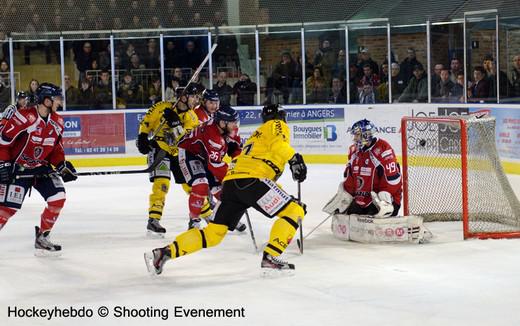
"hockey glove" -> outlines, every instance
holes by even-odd
[[[347,210],[351,203],[353,199],[352,195],[345,190],[342,182],[340,182],[337,193],[334,197],[330,199],[328,203],[323,207],[322,211],[330,214],[343,213]]]
[[[172,128],[174,128],[181,125],[180,117],[179,116],[176,112],[169,108],[166,108],[163,113],[163,116],[167,124]]]
[[[60,163],[59,163],[55,170],[59,173],[62,178],[63,182],[67,182],[74,181],[78,178],[76,174],[76,170],[73,165],[70,161],[64,161]]]
[[[141,154],[148,154],[151,150],[152,147],[149,138],[148,140],[148,135],[145,133],[140,133],[136,141],[136,145],[138,149]]]
[[[0,184],[10,184],[13,178],[14,167],[12,163],[4,161],[0,161]]]
[[[377,214],[373,217],[379,218],[383,218],[390,217],[394,211],[394,207],[392,203],[392,197],[389,192],[383,191],[382,191],[377,194],[376,193],[372,191],[371,194],[373,201],[374,204],[379,210]]]
[[[289,161],[290,168],[292,173],[293,180],[296,181],[301,182],[305,181],[307,172],[307,168],[305,164],[302,156],[298,153],[296,153]]]

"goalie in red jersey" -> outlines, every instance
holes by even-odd
[[[21,207],[27,193],[34,187],[42,196],[47,204],[41,215],[40,227],[36,227],[36,234],[35,247],[39,253],[59,252],[62,247],[50,242],[49,234],[60,213],[65,201],[65,189],[62,183],[77,179],[73,165],[65,159],[62,137],[64,126],[63,118],[55,112],[62,107],[62,92],[60,88],[52,84],[42,83],[36,91],[37,105],[24,108],[14,112],[6,122],[0,136],[0,230],[4,227],[7,222]]]

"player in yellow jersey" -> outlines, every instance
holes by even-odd
[[[233,160],[224,181],[220,204],[216,210],[214,219],[205,229],[191,229],[177,236],[173,243],[163,248],[157,248],[150,252],[145,253],[145,261],[150,274],[160,274],[166,261],[195,252],[201,249],[214,246],[220,243],[229,229],[233,229],[246,210],[251,206],[268,217],[278,216],[272,227],[269,241],[264,250],[261,267],[267,270],[294,270],[294,265],[283,261],[278,258],[284,251],[292,239],[298,227],[298,219],[303,219],[305,212],[305,205],[298,201],[279,187],[276,182],[283,172],[288,161],[294,181],[303,182],[306,178],[307,169],[302,157],[290,145],[289,129],[285,121],[285,112],[276,105],[268,105],[262,109],[263,124],[253,133],[244,146],[241,154]]]
[[[176,107],[173,107],[174,103],[166,101],[162,101],[155,104],[149,109],[140,124],[137,145],[139,151],[143,154],[148,155],[148,164],[153,165],[159,151],[165,151],[167,154],[150,174],[150,180],[153,184],[152,188],[152,192],[149,198],[149,206],[147,230],[149,235],[163,237],[166,230],[161,226],[159,222],[162,216],[165,203],[165,198],[170,188],[171,170],[178,184],[184,182],[182,175],[178,167],[178,161],[175,157],[178,155],[177,142],[183,135],[198,126],[199,123],[196,115],[189,105],[195,105],[197,94],[188,88],[184,94],[180,94],[181,98]],[[161,129],[157,132],[153,140],[149,140],[149,135],[155,132],[162,125]]]

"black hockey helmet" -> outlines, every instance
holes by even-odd
[[[204,100],[215,101],[219,101],[219,95],[217,91],[209,89],[205,89],[203,93],[202,92],[202,96]]]
[[[231,122],[238,122],[239,120],[239,116],[238,111],[237,111],[230,106],[228,105],[222,105],[219,110],[215,113],[215,117],[214,118],[216,122],[220,121]]]
[[[37,103],[39,104],[43,103],[43,102],[45,98],[49,98],[52,100],[56,97],[60,97],[62,96],[62,92],[61,88],[51,83],[43,83],[41,84],[40,84],[36,91],[36,95]]]
[[[281,107],[279,104],[271,104],[264,106],[262,110],[261,116],[264,123],[270,120],[279,119],[285,121],[286,121],[286,113]]]
[[[16,100],[25,99],[29,98],[28,97],[27,93],[23,91],[18,91],[16,94]]]

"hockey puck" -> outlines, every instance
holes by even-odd
[[[419,145],[423,147],[426,145],[426,140],[424,139],[422,139],[419,141]]]

